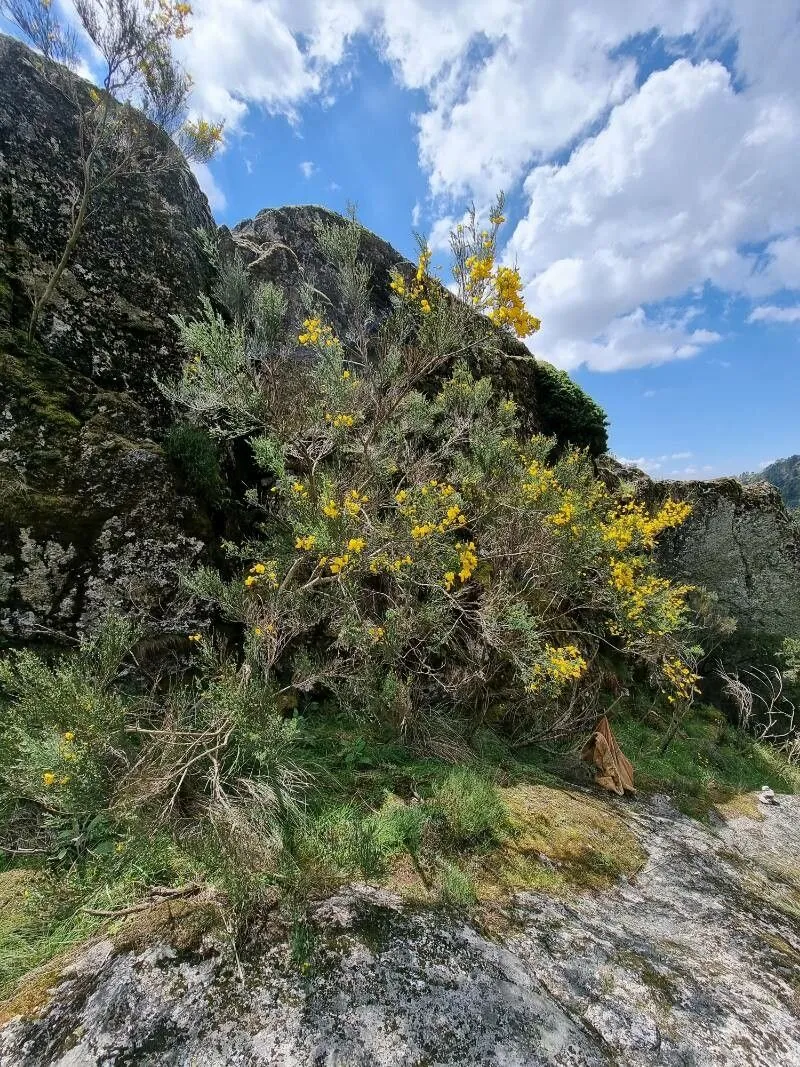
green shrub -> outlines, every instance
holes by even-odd
[[[190,490],[201,500],[211,506],[217,505],[222,495],[224,484],[221,472],[219,449],[217,444],[205,429],[188,423],[179,423],[170,428],[164,442],[165,453],[175,463]]]
[[[607,433],[608,421],[607,416],[597,403],[574,382],[567,373],[542,360],[536,359],[536,391],[537,413],[544,433],[558,438],[580,448],[586,448],[591,454],[596,456],[606,452],[608,444]]]
[[[456,844],[466,844],[481,839],[499,836],[508,824],[508,815],[498,791],[493,783],[470,767],[454,768],[435,789],[432,799],[433,808],[446,826],[448,835]]]
[[[0,699],[4,704],[4,729],[0,738],[0,790],[6,810],[13,811],[18,833],[28,832],[45,849],[62,859],[113,848],[114,820],[106,814],[119,774],[124,769],[131,746],[124,729],[131,701],[118,682],[122,664],[139,636],[135,626],[118,619],[110,619],[94,637],[84,639],[77,654],[57,656],[53,662],[29,650],[14,652],[0,661]]]
[[[691,509],[668,500],[654,515],[611,494],[597,477],[587,452],[569,447],[552,463],[553,438],[522,436],[516,402],[498,395],[491,379],[472,374],[492,339],[473,329],[474,313],[427,275],[428,251],[423,249],[414,276],[392,273],[393,313],[378,325],[369,298],[369,272],[359,258],[360,228],[354,220],[321,226],[318,237],[351,318],[340,338],[324,320],[315,290],[305,291],[306,317],[293,344],[264,341],[276,332],[259,328],[257,307],[247,322],[228,322],[206,302],[198,319],[179,323],[188,357],[182,377],[168,392],[178,407],[220,437],[248,440],[260,472],[247,496],[264,516],[258,537],[229,551],[238,575],[229,583],[206,569],[189,580],[189,590],[245,629],[247,663],[270,686],[291,675],[298,690],[399,728],[424,747],[441,726],[467,737],[493,708],[493,727],[544,738],[572,733],[594,719],[599,651],[612,645],[682,702],[692,694],[694,658],[686,641],[686,590],[657,576],[654,552],[657,534],[682,522]],[[590,406],[574,384],[553,370],[551,396],[576,408],[575,430],[587,440]],[[522,329],[525,319],[514,296],[511,320],[497,310],[497,321]],[[495,270],[484,295],[491,303],[500,292]],[[476,271],[479,261],[465,254],[464,270]]]
[[[425,831],[431,819],[431,813],[425,804],[407,804],[398,798],[390,795],[372,818],[372,827],[375,839],[382,855],[388,858],[406,850],[414,856],[419,852]]]

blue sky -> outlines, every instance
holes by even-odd
[[[219,221],[231,225],[267,206],[313,202],[341,210],[353,200],[363,223],[412,256],[414,225],[431,236],[437,261],[447,275],[445,236],[471,199],[484,208],[501,187],[509,196],[504,255],[522,269],[529,308],[543,319],[542,331],[528,341],[534,353],[567,369],[610,413],[612,450],[659,476],[708,477],[750,469],[800,450],[800,201],[796,162],[800,140],[800,9],[794,0],[636,0],[571,0],[406,0],[402,6],[377,0],[195,0],[193,32],[181,45],[181,58],[195,79],[197,112],[226,121],[226,150],[198,175]]]

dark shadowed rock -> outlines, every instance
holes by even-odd
[[[142,151],[162,160],[155,175],[123,177],[101,192],[54,303],[44,311],[38,335],[30,345],[25,339],[30,307],[27,289],[33,277],[41,277],[63,249],[78,176],[77,124],[68,92],[87,93],[88,84],[39,58],[17,41],[0,35],[0,494],[0,641],[89,627],[112,607],[146,616],[162,617],[175,590],[177,566],[197,557],[206,529],[193,500],[181,492],[157,442],[170,416],[155,381],[174,373],[180,361],[171,313],[194,310],[209,273],[194,231],[213,226],[207,202],[176,149],[161,131],[141,118]]]

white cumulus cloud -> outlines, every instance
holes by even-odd
[[[192,162],[190,167],[207,198],[212,212],[223,211],[227,206],[227,199],[224,192],[216,181],[207,164],[196,162]]]
[[[788,323],[800,322],[800,306],[782,307],[771,305],[762,305],[756,307],[751,313],[748,319],[750,323],[759,322]]]
[[[193,32],[180,46],[196,83],[197,111],[226,120],[231,132],[245,123],[249,108],[262,108],[296,122],[307,99],[335,100],[336,88],[356,75],[350,60],[356,40],[367,41],[388,61],[399,84],[424,94],[416,116],[420,165],[428,178],[431,210],[441,216],[431,235],[442,246],[448,225],[471,196],[483,207],[497,189],[521,190],[523,213],[506,250],[528,280],[527,301],[544,325],[532,342],[537,352],[561,366],[614,370],[691,358],[722,340],[704,314],[707,288],[758,302],[751,322],[789,321],[786,294],[800,289],[800,203],[796,191],[796,147],[800,139],[800,29],[796,0],[580,0],[559,4],[518,0],[306,0],[194,0]],[[657,41],[662,67],[647,75],[644,56]]]

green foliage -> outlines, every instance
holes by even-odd
[[[475,884],[469,876],[456,865],[443,859],[440,870],[440,895],[443,902],[458,907],[468,907],[476,902],[477,897]]]
[[[577,447],[587,449],[591,455],[599,455],[607,450],[607,416],[595,401],[578,386],[565,371],[556,368],[547,362],[536,359],[536,392],[537,412],[545,433],[555,435]]]
[[[211,506],[218,504],[222,496],[224,483],[221,473],[219,447],[206,430],[187,423],[180,423],[170,428],[164,442],[165,453],[177,465],[189,488],[201,500]]]
[[[420,804],[407,804],[393,796],[389,796],[375,814],[372,823],[372,829],[382,856],[390,857],[405,850],[413,854],[419,853],[425,831],[431,819],[430,809]]]
[[[604,641],[646,668],[653,682],[687,699],[693,686],[692,656],[685,641],[685,591],[656,576],[652,552],[658,532],[683,520],[688,510],[669,501],[652,517],[609,495],[584,451],[569,448],[553,463],[551,437],[522,438],[515,403],[497,394],[492,381],[471,371],[491,345],[488,334],[464,329],[471,310],[442,291],[428,275],[425,247],[412,280],[393,274],[393,313],[375,329],[369,297],[369,273],[359,256],[362,230],[353,219],[319,228],[320,246],[337,278],[348,317],[344,334],[337,338],[315,303],[319,294],[306,289],[307,315],[297,334],[264,326],[264,307],[279,308],[280,300],[249,300],[244,267],[233,263],[225,287],[230,322],[205,303],[198,320],[178,323],[189,359],[169,394],[194,423],[220,438],[247,438],[256,462],[273,483],[252,485],[247,500],[264,514],[263,536],[230,551],[240,576],[226,582],[205,571],[187,581],[191,591],[244,628],[248,666],[270,685],[329,699],[352,713],[393,722],[422,743],[433,733],[467,733],[491,710],[495,725],[535,736],[558,736],[593,718],[594,661]],[[297,347],[307,348],[309,358],[297,359]],[[566,378],[564,391],[579,396]]]
[[[759,789],[765,783],[777,792],[794,793],[800,791],[800,770],[794,768],[770,746],[757,743],[731,726],[719,710],[706,705],[699,705],[681,723],[681,729],[665,751],[661,751],[664,731],[639,719],[623,718],[614,721],[614,732],[621,747],[635,767],[637,784],[646,789],[671,793],[678,805],[692,814],[704,814],[715,803],[724,802],[737,795]]]
[[[599,692],[610,670],[667,695],[680,710],[690,701],[695,680],[686,593],[658,575],[653,551],[660,532],[681,523],[688,509],[669,500],[654,514],[606,490],[584,448],[566,448],[555,458],[553,437],[521,435],[516,405],[476,372],[497,339],[464,327],[475,315],[427,276],[427,250],[408,284],[395,280],[392,314],[379,324],[372,319],[368,273],[360,258],[362,230],[354,220],[319,232],[349,315],[341,337],[325,322],[315,293],[306,289],[304,324],[286,321],[286,298],[273,286],[253,290],[241,261],[221,264],[215,296],[192,322],[178,320],[187,357],[180,380],[166,389],[186,419],[171,432],[167,448],[199,495],[220,504],[219,443],[242,441],[251,448],[257,474],[246,498],[258,520],[251,542],[230,546],[227,574],[205,566],[185,577],[187,597],[209,605],[227,639],[210,630],[186,635],[185,652],[194,662],[181,678],[146,678],[135,656],[136,630],[114,619],[70,655],[15,654],[0,663],[0,691],[7,727],[0,739],[0,840],[7,849],[28,848],[45,875],[71,887],[62,911],[32,905],[42,924],[28,960],[45,958],[64,921],[67,939],[88,928],[74,917],[104,889],[104,907],[117,908],[146,894],[149,887],[199,879],[215,890],[228,930],[278,890],[293,906],[292,956],[302,969],[314,953],[306,900],[346,881],[408,879],[420,893],[466,907],[478,892],[469,874],[494,853],[514,851],[520,816],[494,782],[541,778],[541,771],[510,755],[539,739],[575,738],[596,716]],[[523,323],[512,278],[501,308]]]
[[[75,656],[64,656],[52,664],[30,650],[13,653],[0,662],[0,697],[5,705],[5,727],[0,740],[0,788],[4,806],[31,824],[31,833],[46,840],[46,848],[62,857],[104,847],[113,835],[104,816],[128,746],[124,730],[129,701],[116,683],[121,665],[138,638],[137,630],[129,622],[110,620],[96,636],[85,641]]]
[[[433,804],[435,810],[446,826],[448,834],[456,845],[466,845],[482,838],[487,839],[499,836],[508,826],[508,815],[497,790],[492,782],[470,767],[461,767],[453,770],[436,788],[433,795]]]

